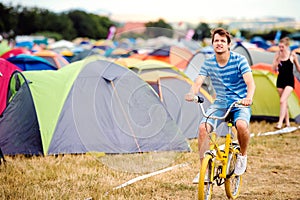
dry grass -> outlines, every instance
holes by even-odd
[[[98,157],[89,155],[74,155],[38,157],[26,158],[22,156],[6,157],[8,163],[0,166],[0,174],[1,182],[0,199],[94,199],[157,199],[196,199],[197,191],[197,186],[191,183],[198,170],[197,140],[190,140],[193,152],[187,153],[160,153],[133,155],[122,155]],[[300,138],[300,130],[291,133],[280,135],[253,137],[249,148],[249,163],[247,171],[243,177],[243,185],[239,199],[243,200],[266,199],[278,200],[287,199],[300,199],[300,158],[298,154],[300,149],[298,142]],[[120,189],[112,190],[117,186],[143,174],[166,167],[173,166],[181,163],[188,163],[188,165],[142,180]],[[274,124],[263,122],[251,122],[251,132],[256,133],[268,131],[273,129]],[[214,199],[226,199],[223,187],[214,186]]]

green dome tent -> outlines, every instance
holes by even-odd
[[[256,65],[252,66],[252,71],[254,79],[256,86],[256,90],[253,98],[252,113],[252,118],[255,119],[276,120],[278,120],[280,109],[280,101],[276,86],[277,75],[267,69],[272,67],[270,65],[261,63]],[[290,118],[294,120],[296,123],[300,123],[300,100],[296,93],[296,88],[290,96],[288,100],[289,114]]]
[[[190,148],[185,137],[162,103],[153,89],[133,72],[128,69],[111,62],[97,59],[95,56],[88,59],[72,63],[57,71],[27,71],[23,73],[29,85],[36,113],[40,134],[43,152],[44,155],[78,153],[94,152],[117,153],[129,153],[159,151],[189,151]],[[6,153],[9,153],[9,149],[6,149]]]

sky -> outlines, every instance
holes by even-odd
[[[71,9],[83,9],[84,11],[93,13],[95,12],[99,13],[99,11],[110,14],[111,19],[123,21],[127,20],[134,21],[146,21],[155,20],[162,18],[168,22],[177,21],[188,21],[195,22],[203,19],[212,20],[216,20],[224,18],[229,18],[233,17],[239,19],[254,19],[273,16],[278,17],[288,17],[295,18],[295,20],[300,21],[300,0],[205,0],[185,0],[181,1],[171,0],[0,0],[4,5],[17,5],[17,4],[28,7],[34,7],[44,8],[54,12],[60,12],[67,11]]]

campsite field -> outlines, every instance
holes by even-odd
[[[163,199],[196,199],[197,191],[197,186],[191,183],[198,170],[197,140],[191,140],[190,143],[193,151],[189,153],[176,154],[173,160],[164,160],[167,156],[160,156],[160,154],[153,154],[147,157],[143,157],[144,163],[139,163],[140,168],[134,170],[141,172],[143,167],[150,167],[154,165],[153,160],[162,159],[166,163],[168,167],[184,163],[185,165],[163,173],[141,180],[122,188],[116,190],[112,189],[136,177],[146,174],[147,169],[142,173],[124,172],[134,165],[131,162],[137,163],[134,160],[138,158],[131,155],[125,155],[116,157],[125,162],[117,162],[113,156],[98,157],[98,155],[66,155],[62,156],[30,157],[19,156],[13,157],[6,157],[7,163],[0,166],[0,176],[1,182],[0,199],[79,199],[83,200],[88,199],[154,199],[158,200]],[[291,200],[300,199],[300,158],[299,154],[300,150],[299,142],[300,138],[299,128],[297,131],[280,135],[264,136],[255,136],[251,138],[248,156],[249,162],[247,171],[243,177],[243,184],[240,197],[239,199],[244,200],[255,199],[260,200],[267,199],[278,200],[287,199]],[[275,123],[262,122],[251,122],[251,132],[255,134],[272,130]],[[226,199],[224,189],[225,188],[214,186],[214,199]],[[115,162],[115,168],[112,166]]]

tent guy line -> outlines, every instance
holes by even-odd
[[[115,190],[120,189],[132,184],[136,182],[153,176],[170,171],[177,168],[181,168],[186,166],[190,163],[184,163],[180,164],[159,170],[151,173],[140,176],[130,180],[112,189]],[[108,195],[108,192],[106,192],[106,195]]]
[[[267,132],[263,133],[258,133],[257,136],[264,136],[273,135],[286,133],[290,133],[295,131],[299,129],[300,129],[300,126],[296,127],[286,127],[282,129],[274,131]]]

